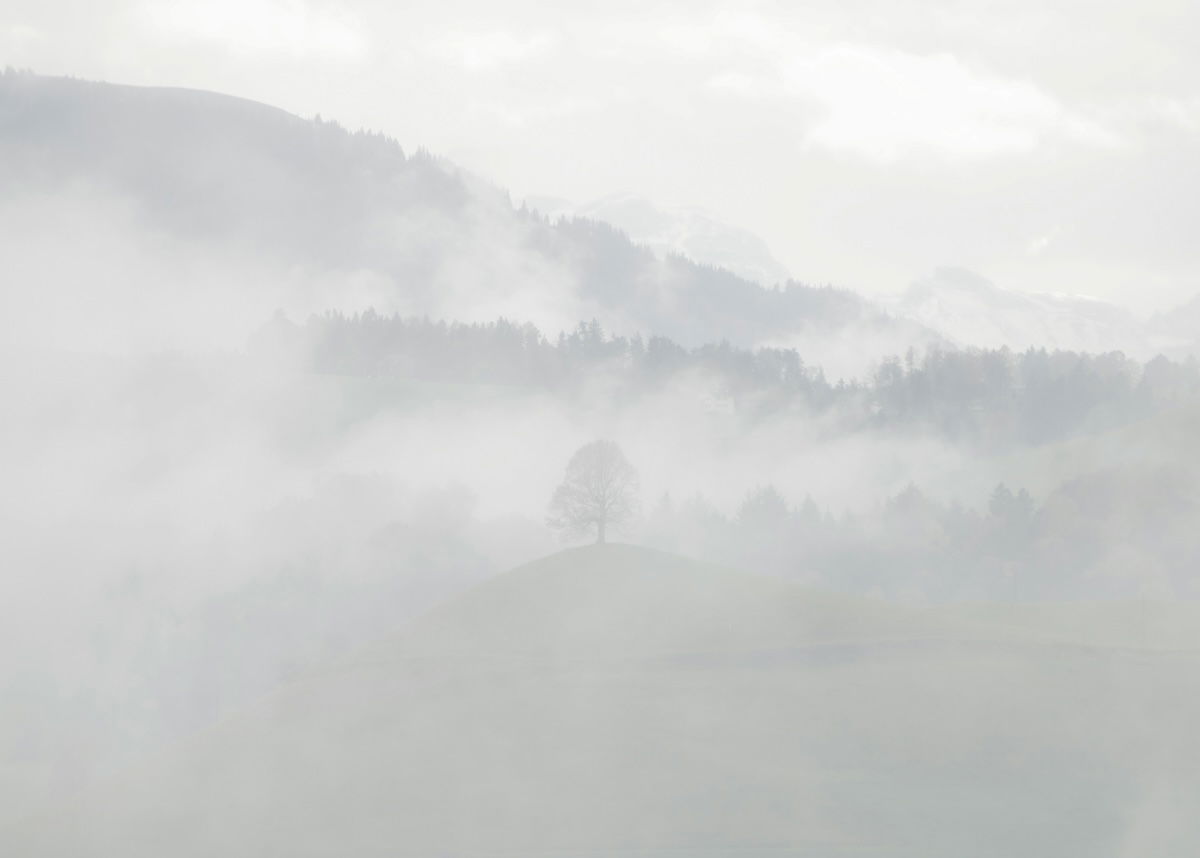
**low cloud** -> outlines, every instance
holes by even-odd
[[[1030,81],[1008,78],[974,70],[950,53],[922,55],[845,43],[820,51],[816,56],[784,61],[781,71],[790,91],[820,104],[823,115],[808,137],[811,142],[831,149],[847,151],[875,161],[890,162],[907,155],[927,153],[953,159],[977,159],[1031,152],[1045,142],[1064,140],[1089,146],[1116,146],[1121,141],[1115,133],[1088,119],[1072,113]]]
[[[362,57],[368,50],[368,38],[354,19],[340,11],[291,0],[177,0],[168,4],[150,3],[141,8],[141,24],[152,37],[167,41],[212,43],[238,54],[249,55],[281,55],[299,59],[326,60],[354,60]]]
[[[554,47],[557,40],[550,32],[539,32],[526,35],[517,35],[506,30],[467,32],[462,31],[450,33],[435,42],[428,52],[437,59],[459,65],[469,71],[484,71],[507,65],[545,57]]]

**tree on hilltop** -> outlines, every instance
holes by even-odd
[[[609,527],[625,525],[636,515],[638,507],[639,479],[637,473],[616,443],[606,440],[597,440],[583,446],[574,454],[568,463],[563,481],[552,495],[547,525],[569,536],[581,536],[595,531],[597,543],[604,543]]]

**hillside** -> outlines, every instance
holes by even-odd
[[[1070,644],[873,601],[835,598],[633,547],[612,545],[566,551],[485,583],[350,661],[310,675],[154,763],[0,834],[0,853],[27,856],[493,855],[786,856],[1020,856],[1185,854],[1200,845],[1189,811],[1200,797],[1200,743],[1193,728],[1200,704],[1196,651],[1153,653]]]
[[[29,295],[57,293],[58,303],[34,302],[42,315],[53,315],[68,282],[97,304],[135,301],[154,319],[155,297],[170,289],[177,303],[163,306],[163,316],[201,296],[224,306],[217,318],[246,336],[278,306],[300,316],[329,309],[390,311],[482,322],[505,316],[556,331],[595,317],[609,330],[663,335],[690,345],[727,339],[747,346],[770,340],[794,342],[818,353],[834,337],[839,359],[852,350],[860,363],[864,337],[885,339],[888,353],[933,336],[913,323],[895,321],[854,293],[792,285],[769,290],[726,271],[673,256],[661,257],[606,223],[579,218],[553,220],[513,206],[506,193],[442,160],[422,152],[407,154],[396,141],[377,134],[348,132],[334,122],[302,119],[272,107],[213,93],[10,74],[0,77],[0,178],[10,190],[0,212],[5,231],[0,248],[21,276],[20,302],[11,295],[5,310],[32,314]],[[55,255],[64,242],[75,244],[74,268]]]
[[[864,599],[804,589],[781,579],[740,573],[654,550],[611,544],[569,550],[526,565],[477,587],[426,618],[378,652],[437,657],[509,657],[522,659],[619,661],[629,659],[764,657],[812,647],[867,646],[898,641],[964,639],[990,633],[921,611]]]
[[[681,207],[662,207],[634,195],[616,194],[576,205],[564,200],[540,197],[526,198],[525,204],[552,218],[565,217],[580,217],[612,224],[635,240],[662,254],[675,253],[702,264],[726,269],[749,281],[768,287],[787,282],[792,276],[773,255],[764,241],[752,233],[717,221],[703,211]]]

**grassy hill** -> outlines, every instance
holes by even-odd
[[[628,546],[608,545],[562,552],[485,583],[346,663],[320,671],[104,789],[0,833],[0,853],[27,856],[749,856],[1105,856],[1190,854],[1200,843],[1190,809],[1200,805],[1200,658],[1195,651],[1147,651],[1052,641],[1042,631],[824,594]]]
[[[776,578],[744,574],[667,553],[625,545],[607,544],[569,550],[528,564],[479,586],[426,618],[377,652],[383,654],[458,655],[492,658],[510,656],[561,659],[643,659],[685,655],[765,652],[823,644],[864,644],[879,641],[968,636],[978,631],[953,620],[882,602],[805,589]]]

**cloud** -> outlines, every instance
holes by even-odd
[[[774,97],[780,97],[784,93],[778,82],[767,77],[753,75],[738,71],[727,70],[710,77],[707,83],[709,89],[719,93],[725,93],[749,100],[761,100]]]
[[[539,32],[524,36],[517,36],[507,31],[463,32],[459,31],[448,34],[431,45],[430,54],[439,59],[461,66],[470,71],[481,71],[545,56],[555,46],[556,38],[549,32]]]
[[[39,42],[43,39],[43,34],[37,28],[24,24],[16,24],[16,25],[0,28],[0,45],[10,49],[19,49],[28,45]]]
[[[850,41],[821,42],[796,31],[770,27],[760,18],[745,15],[725,20],[719,32],[701,27],[671,30],[667,46],[708,57],[721,67],[705,81],[710,92],[817,116],[808,128],[806,140],[828,150],[852,153],[874,162],[889,163],[918,153],[952,160],[972,160],[1032,152],[1049,141],[1065,141],[1090,147],[1115,147],[1123,140],[1101,122],[1069,108],[1030,79],[1005,76],[976,68],[954,52],[921,53],[901,48]]]
[[[1200,96],[1188,98],[1177,98],[1163,97],[1152,99],[1143,112],[1151,118],[1168,124],[1189,134],[1195,134],[1200,133]]]
[[[299,59],[321,59],[352,60],[360,58],[366,53],[368,45],[366,36],[352,19],[331,10],[318,9],[298,0],[177,0],[170,3],[146,3],[141,10],[141,24],[155,37],[169,41],[214,43],[235,53],[255,55],[284,55]]]
[[[955,159],[973,159],[1030,152],[1050,139],[1064,139],[1091,146],[1114,146],[1119,140],[1113,133],[1088,119],[1073,114],[1032,83],[973,71],[952,54],[918,55],[895,50],[845,44],[821,50],[815,57],[785,61],[782,71],[793,92],[817,101],[825,113],[810,133],[809,141],[831,149],[848,151],[876,161],[890,162],[909,154],[924,152]]]
[[[1037,255],[1047,250],[1056,238],[1058,233],[1057,227],[1047,233],[1038,235],[1029,242],[1028,251],[1029,255]]]
[[[677,54],[708,55],[732,49],[750,48],[757,51],[778,49],[785,36],[777,24],[755,13],[726,10],[718,12],[708,19],[675,20],[653,29],[651,39],[655,48]]]

